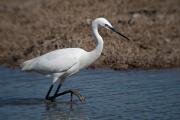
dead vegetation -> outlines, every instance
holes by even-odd
[[[77,0],[75,1],[69,0],[0,0],[0,64],[14,66],[18,65],[23,61],[55,49],[67,47],[80,47],[88,50],[92,50],[95,44],[91,35],[91,30],[88,23],[89,19],[93,20],[94,18],[102,16],[106,18],[118,29],[124,34],[132,40],[128,42],[122,38],[104,29],[100,30],[102,36],[103,36],[105,43],[104,49],[102,55],[98,61],[90,67],[108,67],[118,69],[125,68],[123,69],[132,68],[155,68],[178,67],[180,66],[180,31],[179,27],[180,23],[180,2],[177,0],[141,0],[137,1],[127,0]]]

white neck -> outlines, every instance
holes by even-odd
[[[91,59],[93,59],[95,61],[101,54],[103,49],[103,45],[104,43],[102,37],[99,35],[98,30],[98,23],[96,22],[92,22],[92,31],[96,41],[96,46],[90,53],[89,51]]]

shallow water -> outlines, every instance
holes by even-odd
[[[62,87],[62,91],[69,88],[79,88],[82,94],[86,97],[86,101],[83,103],[79,102],[75,96],[72,103],[69,102],[70,98],[70,95],[67,95],[59,97],[56,102],[51,104],[47,104],[43,99],[50,85],[51,81],[43,76],[35,73],[29,73],[23,72],[18,69],[12,69],[0,67],[0,119],[5,120],[75,120],[143,120],[161,120],[180,120],[180,69],[152,70],[138,70],[116,71],[108,69],[84,70],[77,74],[71,77],[64,83]]]

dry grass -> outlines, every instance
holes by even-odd
[[[1,0],[0,3],[0,53],[0,63],[8,65],[17,65],[23,61],[55,49],[67,47],[80,47],[91,51],[95,45],[92,40],[90,27],[86,20],[90,19],[93,20],[94,18],[102,16],[108,19],[114,26],[131,39],[132,40],[128,42],[122,38],[104,29],[100,30],[102,36],[103,36],[105,43],[104,49],[102,55],[99,60],[92,65],[92,67],[109,67],[118,69],[123,68],[155,68],[178,67],[180,66],[180,31],[179,27],[180,23],[180,2],[177,0],[140,0],[138,1],[128,0],[64,0]]]

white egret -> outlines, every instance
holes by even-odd
[[[78,96],[81,101],[83,101],[84,97],[80,95],[77,91],[73,90],[68,90],[61,93],[58,93],[59,90],[62,84],[66,78],[76,73],[80,70],[88,66],[94,62],[101,54],[103,49],[103,40],[101,36],[99,35],[98,31],[98,27],[101,26],[113,31],[117,33],[122,36],[128,40],[130,40],[128,38],[120,33],[114,29],[110,22],[104,18],[96,18],[96,19],[92,21],[92,31],[96,41],[96,46],[92,51],[88,52],[80,48],[66,48],[52,51],[41,56],[25,61],[22,65],[22,70],[27,71],[33,71],[53,77],[53,82],[50,87],[46,95],[45,99],[53,101],[55,98],[59,96],[67,93],[71,93],[71,101],[72,99],[72,94],[74,94]],[[50,96],[53,86],[56,82],[60,82],[53,96]]]

